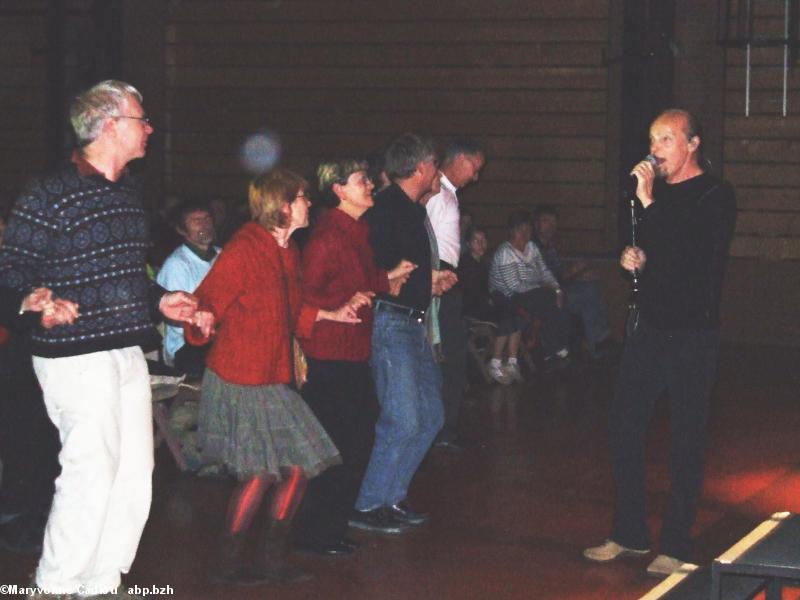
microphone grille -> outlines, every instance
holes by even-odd
[[[649,154],[643,159],[648,162],[653,166],[657,166],[657,161],[656,157],[652,154]]]

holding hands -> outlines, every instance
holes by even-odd
[[[215,317],[211,311],[196,310],[190,322],[194,327],[198,329],[205,338],[209,338],[214,332]]]
[[[453,271],[447,270],[432,270],[432,295],[436,296],[440,296],[453,287],[458,281],[457,275]]]
[[[363,306],[371,306],[374,292],[368,291],[363,292],[357,292],[346,302],[334,311],[329,311],[320,309],[317,315],[317,321],[324,320],[330,320],[339,322],[352,324],[361,323],[361,319],[357,315],[359,309]]]
[[[78,316],[78,305],[68,300],[60,298],[54,298],[50,289],[46,288],[37,288],[24,298],[21,307],[21,311],[26,312],[42,312],[41,325],[48,329],[58,325],[72,324]]]
[[[163,295],[159,303],[159,310],[166,318],[174,321],[192,323],[199,304],[198,299],[192,294],[182,291],[173,291]]]
[[[394,296],[398,296],[402,288],[402,287],[408,279],[412,271],[417,268],[417,265],[407,260],[402,259],[395,268],[388,272],[389,286],[389,293]]]
[[[215,317],[212,312],[205,310],[198,310],[199,306],[198,298],[192,294],[182,291],[174,291],[163,295],[159,303],[159,311],[168,319],[189,324],[198,330],[204,338],[208,338],[214,333]]]

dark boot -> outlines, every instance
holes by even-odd
[[[267,581],[292,583],[310,580],[312,575],[296,567],[289,565],[287,561],[289,553],[289,539],[291,522],[289,518],[278,520],[269,517],[251,574],[251,580],[262,582]]]
[[[212,568],[212,580],[217,582],[235,584],[248,584],[252,582],[243,561],[246,529],[234,535],[226,530],[221,537],[216,564]]]

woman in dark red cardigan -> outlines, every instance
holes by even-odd
[[[235,583],[251,583],[264,580],[299,581],[309,576],[287,565],[289,526],[308,479],[341,461],[337,449],[298,394],[289,387],[294,377],[291,343],[292,331],[299,337],[311,336],[317,322],[335,321],[348,328],[359,322],[356,312],[370,298],[356,292],[329,311],[312,302],[305,302],[301,295],[299,251],[290,237],[295,229],[308,226],[307,182],[288,170],[277,169],[255,179],[250,185],[249,201],[253,221],[243,226],[225,247],[196,293],[203,311],[212,313],[218,330],[207,358],[199,417],[199,440],[205,459],[223,464],[241,480],[230,500],[218,565],[214,565],[217,579]],[[242,558],[245,537],[263,497],[269,487],[274,488],[265,535],[253,565],[245,568]],[[196,328],[186,328],[188,341],[196,344],[208,341]]]
[[[295,523],[295,538],[298,549],[318,554],[332,555],[351,554],[359,544],[345,537],[347,526],[371,452],[378,406],[368,360],[371,353],[372,309],[364,305],[358,314],[362,321],[354,326],[333,322],[321,323],[301,341],[308,363],[308,381],[303,390],[303,397],[340,451],[343,464],[330,469],[310,483]],[[323,307],[335,307],[360,290],[397,293],[413,268],[411,262],[403,261],[390,274],[377,268],[368,239],[369,226],[360,216],[373,205],[372,193],[373,185],[366,174],[367,164],[354,160],[322,163],[318,169],[319,190],[325,195],[326,205],[336,207],[324,214],[314,228],[303,253],[304,298],[310,303]]]

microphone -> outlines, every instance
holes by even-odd
[[[652,154],[647,154],[643,159],[643,161],[649,162],[654,168],[658,166],[658,161],[656,157]],[[629,176],[631,181],[635,184],[638,182],[638,178],[635,175],[631,174]]]

